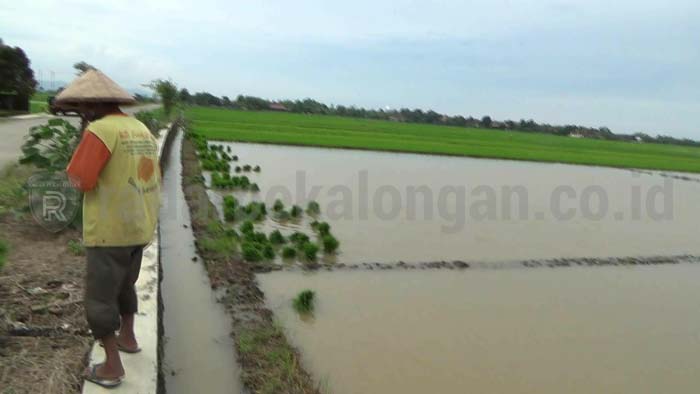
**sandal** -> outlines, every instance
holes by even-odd
[[[117,343],[118,350],[125,353],[132,354],[140,353],[143,350],[139,347],[138,347],[135,349],[129,349],[123,346],[119,343]],[[100,341],[99,345],[104,348],[104,346]]]
[[[96,384],[102,387],[107,388],[113,388],[118,386],[122,383],[124,376],[122,376],[115,378],[104,378],[97,376],[97,368],[103,364],[95,364],[90,368],[89,373],[85,376],[85,380]]]

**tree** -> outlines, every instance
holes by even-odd
[[[187,104],[188,104],[192,101],[192,97],[188,90],[185,88],[184,88],[180,90],[179,96],[179,100],[184,103]]]
[[[179,92],[176,85],[170,80],[157,79],[152,81],[147,86],[156,92],[160,99],[163,106],[164,113],[169,117],[179,98]]]
[[[492,125],[492,120],[490,116],[483,116],[481,120],[480,125],[485,128],[490,128]]]
[[[76,75],[80,75],[84,73],[89,70],[96,70],[97,68],[90,64],[84,61],[81,61],[74,63],[73,68],[77,71]]]
[[[25,53],[21,48],[8,46],[0,39],[0,92],[14,93],[21,97],[29,98],[36,91],[37,82],[34,77],[34,73],[30,66],[30,62]]]

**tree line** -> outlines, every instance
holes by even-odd
[[[569,136],[604,140],[670,144],[676,145],[700,147],[700,141],[663,135],[653,136],[647,133],[621,134],[614,133],[607,127],[589,127],[578,125],[555,125],[522,119],[518,121],[511,120],[497,121],[486,115],[480,118],[445,115],[432,110],[410,109],[406,108],[396,109],[368,109],[360,107],[337,105],[328,105],[309,98],[301,100],[286,100],[272,101],[260,97],[240,95],[233,101],[226,96],[218,97],[207,92],[201,92],[192,94],[186,89],[180,89],[179,98],[181,102],[192,105],[224,107],[234,109],[255,111],[270,110],[272,104],[282,104],[287,111],[295,113],[330,115],[411,123],[416,123],[496,130],[543,133],[560,136]]]

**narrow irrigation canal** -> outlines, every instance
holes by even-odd
[[[217,303],[201,260],[196,254],[193,235],[190,226],[190,216],[182,188],[181,176],[180,147],[183,138],[181,132],[173,142],[163,180],[163,192],[160,225],[161,251],[164,342],[163,369],[167,394],[206,393],[241,393],[239,370],[236,362],[232,340],[229,335],[231,329],[229,319],[223,307]]]

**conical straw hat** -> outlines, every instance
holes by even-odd
[[[73,103],[107,103],[130,104],[135,103],[135,99],[111,79],[99,70],[94,69],[90,69],[75,79],[62,91],[56,96],[55,100],[57,104]]]

